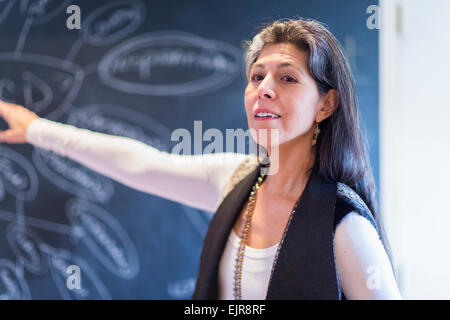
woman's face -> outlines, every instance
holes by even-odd
[[[307,67],[307,54],[290,43],[281,43],[264,47],[249,72],[249,81],[245,93],[245,106],[249,128],[257,130],[262,129],[267,129],[269,141],[260,136],[254,136],[253,130],[251,130],[253,138],[259,144],[265,147],[269,144],[281,144],[290,140],[303,138],[311,140],[315,126],[313,126],[317,111],[320,105],[321,99],[318,89]],[[274,113],[279,116],[275,118],[269,117],[258,118],[258,110]],[[270,142],[270,134],[272,129],[278,129],[279,140]]]

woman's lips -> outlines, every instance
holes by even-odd
[[[254,116],[255,121],[263,121],[278,120],[282,118],[280,117],[269,117],[271,116],[264,117],[260,117]]]

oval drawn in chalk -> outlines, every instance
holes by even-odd
[[[26,2],[22,1],[21,9],[25,11],[28,17],[32,19],[33,24],[40,24],[44,23],[48,21],[61,12],[70,4],[71,0],[63,0],[65,1],[57,0],[27,0]]]
[[[86,261],[80,257],[71,255],[68,251],[56,249],[53,249],[49,254],[49,266],[51,271],[51,275],[61,296],[66,300],[100,300],[98,299],[110,300],[111,296],[106,287],[102,281]],[[80,289],[69,289],[67,285],[67,279],[72,275],[67,273],[67,268],[71,265],[77,265],[80,269]]]
[[[114,194],[114,187],[112,181],[104,176],[68,158],[59,155],[51,151],[40,148],[34,148],[32,156],[33,161],[38,171],[52,183],[71,194],[94,201],[103,203],[108,201]]]
[[[13,223],[8,226],[6,236],[12,250],[18,259],[29,272],[38,275],[42,275],[48,273],[48,263],[44,253],[40,250],[40,246],[43,242],[32,230],[23,230]]]
[[[98,132],[126,137],[140,141],[152,146],[162,151],[168,151],[168,146],[163,141],[168,139],[171,135],[171,131],[157,121],[150,117],[132,110],[113,105],[103,104],[93,104],[81,108],[73,109],[69,115],[67,123],[78,127],[87,129]]]
[[[4,259],[0,259],[0,300],[26,300],[31,299],[30,292],[27,284],[23,276],[18,273],[16,269],[15,264],[8,260]]]
[[[195,278],[188,278],[186,279],[177,281],[169,282],[167,285],[167,291],[169,295],[170,296],[175,299],[188,299],[193,296],[191,295],[194,293],[196,280]]]
[[[0,53],[0,99],[9,102],[25,106],[39,115],[39,116],[51,119],[56,119],[71,107],[72,102],[76,97],[81,87],[84,76],[83,70],[75,64],[69,61],[62,60],[52,57],[40,55],[23,53],[19,55],[12,53]]]
[[[161,31],[138,36],[120,44],[108,52],[102,59],[98,67],[98,74],[104,84],[116,90],[133,94],[163,96],[179,96],[209,93],[227,85],[238,75],[241,69],[241,50],[233,45],[214,40],[205,39],[188,33],[175,31]]]
[[[2,0],[4,1],[0,1],[0,25],[6,17],[7,17],[13,6],[15,0]]]
[[[83,228],[84,233],[81,238],[100,262],[102,262],[107,269],[117,276],[124,279],[129,279],[133,278],[138,274],[139,268],[139,261],[136,249],[132,241],[125,230],[120,224],[112,215],[101,208],[84,201],[71,199],[67,204],[66,213],[68,218],[72,225]]]
[[[20,154],[6,147],[0,146],[0,177],[7,191],[14,196],[20,193],[25,201],[32,201],[36,196],[38,189],[38,179],[36,171],[30,162]]]
[[[115,1],[97,9],[88,15],[85,19],[81,30],[84,41],[92,45],[100,46],[102,45],[106,45],[119,40],[134,32],[142,23],[145,19],[146,11],[145,5],[141,1],[119,0],[120,1]]]
[[[2,182],[1,181],[0,179],[0,202],[4,200],[5,196],[5,190]]]

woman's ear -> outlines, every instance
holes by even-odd
[[[339,92],[335,89],[330,89],[327,93],[327,94],[322,97],[318,112],[317,111],[316,120],[318,122],[320,122],[329,117],[335,111],[338,106],[340,102],[340,97]]]

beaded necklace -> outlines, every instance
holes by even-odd
[[[245,252],[245,247],[247,242],[248,234],[255,204],[257,191],[267,175],[261,174],[258,178],[256,182],[251,191],[246,211],[244,218],[244,222],[240,232],[240,242],[237,255],[234,274],[234,294],[235,300],[242,300],[242,295],[241,284],[243,260]],[[279,244],[273,261],[269,282],[268,289],[271,283],[274,270],[280,250],[282,244],[294,213],[298,205],[300,197],[296,202],[290,215],[289,219],[285,227],[281,240]]]

